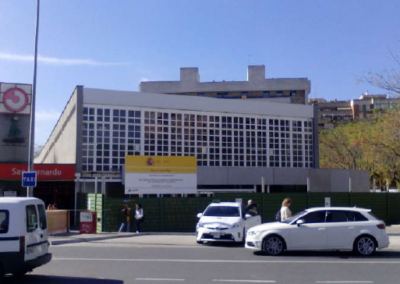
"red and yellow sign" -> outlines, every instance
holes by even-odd
[[[125,173],[125,194],[190,194],[197,193],[197,161],[196,157],[184,157],[146,156],[126,156]]]

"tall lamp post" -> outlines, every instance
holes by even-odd
[[[35,140],[35,112],[36,98],[37,64],[38,47],[39,27],[40,1],[41,0],[37,0],[36,26],[35,31],[35,38],[34,61],[33,85],[31,101],[30,128],[29,151],[28,166],[28,171],[30,172],[34,171],[34,162]],[[29,197],[33,196],[33,187],[27,187],[27,196]]]

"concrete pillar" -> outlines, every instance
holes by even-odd
[[[102,176],[101,183],[102,181],[101,186],[101,190],[102,194],[106,196],[106,183],[105,176]]]
[[[262,188],[262,193],[265,193],[265,178],[263,177],[261,177],[261,188],[262,186],[261,190]]]
[[[351,194],[352,190],[352,182],[350,177],[349,179],[349,191]]]

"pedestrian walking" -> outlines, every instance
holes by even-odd
[[[288,208],[291,206],[292,202],[290,198],[285,198],[282,203],[282,206],[280,210],[280,221],[282,222],[288,220],[292,215],[292,213],[290,209]]]
[[[130,222],[131,224],[130,216],[131,208],[126,204],[125,203],[124,207],[121,212],[123,213],[123,222],[122,222],[120,227],[119,232],[122,232],[124,229],[126,225],[127,228],[127,232],[130,232]]]
[[[245,214],[251,214],[249,215],[254,216],[258,215],[258,207],[256,203],[254,203],[251,199],[249,200],[248,201],[247,205],[245,209]]]
[[[143,208],[141,204],[136,204],[135,216],[136,222],[136,233],[139,233],[141,231],[141,227],[140,225],[144,220],[144,212]]]

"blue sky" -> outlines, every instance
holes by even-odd
[[[267,77],[308,77],[312,82],[311,97],[322,97],[328,99],[356,99],[363,91],[382,92],[368,85],[359,83],[358,79],[370,71],[380,71],[395,67],[388,50],[400,52],[400,1],[356,0],[295,1],[243,0],[89,0],[41,0],[41,6],[39,54],[43,57],[38,67],[37,128],[37,143],[44,143],[76,85],[81,84],[87,87],[127,90],[137,90],[140,80],[178,80],[180,67],[200,67],[201,81],[224,80],[245,80],[248,63],[266,65]],[[13,82],[32,83],[32,63],[35,17],[35,0],[0,0],[0,82]]]

